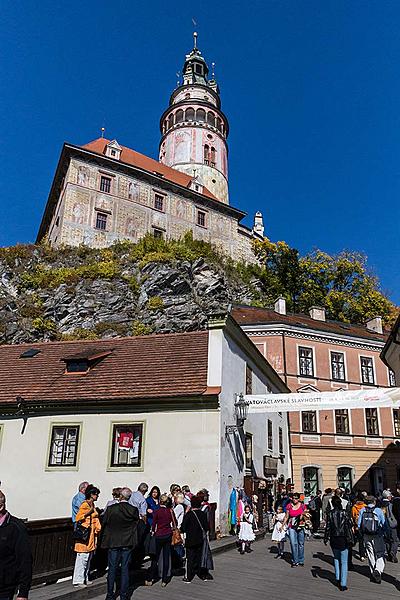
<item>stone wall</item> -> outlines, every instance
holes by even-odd
[[[239,224],[237,219],[215,209],[206,208],[190,199],[171,192],[166,186],[152,186],[148,182],[107,169],[102,169],[97,165],[74,158],[70,163],[64,182],[59,201],[49,228],[49,240],[54,245],[77,245],[84,244],[94,247],[106,247],[117,240],[126,239],[136,242],[147,233],[153,233],[156,228],[167,238],[178,238],[191,229],[195,238],[204,240],[213,244],[235,260],[254,261],[254,256],[251,249],[251,235]],[[105,231],[96,228],[96,216],[99,211],[108,217]],[[108,176],[111,180],[111,189],[109,194],[100,191],[101,176]],[[197,213],[199,209],[206,213],[206,227],[202,227],[197,224]],[[163,197],[163,211],[154,209],[154,200],[156,193]]]

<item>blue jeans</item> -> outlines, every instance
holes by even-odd
[[[334,559],[335,576],[337,581],[339,582],[342,587],[344,587],[347,585],[348,565],[348,549],[340,550],[341,549],[332,548]]]
[[[120,548],[110,548],[108,551],[108,565],[107,588],[107,593],[106,600],[115,600],[116,597],[115,586],[117,572],[119,565],[121,568],[120,591],[120,600],[128,600],[129,584],[129,568],[132,552],[132,548],[126,547],[122,547]]]
[[[304,564],[304,540],[305,538],[304,529],[300,529],[296,530],[291,527],[288,531],[291,548],[292,556],[292,564]]]

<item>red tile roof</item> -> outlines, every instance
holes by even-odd
[[[55,342],[0,346],[0,404],[15,402],[18,395],[27,401],[51,401],[72,402],[103,400],[116,401],[124,399],[142,399],[195,396],[219,393],[217,389],[207,389],[208,341],[208,330],[177,334],[160,334],[137,337],[90,341]],[[87,373],[65,373],[65,359],[81,356],[95,356],[104,355]],[[20,358],[21,354],[30,348],[37,349],[41,352],[32,358]]]
[[[166,179],[183,187],[188,188],[193,178],[186,174],[165,165],[153,159],[124,146],[121,146],[122,150],[120,157],[121,162],[131,165],[150,172],[160,174]],[[81,147],[104,156],[106,147],[110,142],[110,140],[103,138],[99,138]],[[203,187],[203,195],[214,200],[219,200],[205,187]]]
[[[309,316],[304,314],[289,314],[283,315],[278,313],[271,309],[243,306],[235,306],[232,311],[233,318],[241,325],[286,324],[300,328],[318,330],[328,333],[332,333],[341,335],[368,339],[383,342],[387,339],[387,333],[381,334],[368,330],[364,326],[333,321],[321,321],[313,319]]]

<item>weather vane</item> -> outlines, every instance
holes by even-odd
[[[194,44],[194,49],[197,49],[197,39],[198,35],[197,31],[195,31],[193,32]],[[197,27],[197,23],[195,19],[193,18],[192,17],[192,21],[194,28]]]
[[[101,128],[101,137],[104,138],[105,128],[103,125]]]

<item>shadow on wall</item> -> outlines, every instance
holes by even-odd
[[[391,443],[382,453],[378,460],[369,467],[353,484],[353,488],[361,491],[365,490],[375,495],[381,493],[384,489],[389,488],[394,491],[397,482],[400,482],[400,443]]]
[[[230,433],[226,433],[226,438],[231,454],[239,472],[241,472],[244,470],[245,460],[244,452],[245,442],[245,435],[242,427]]]

